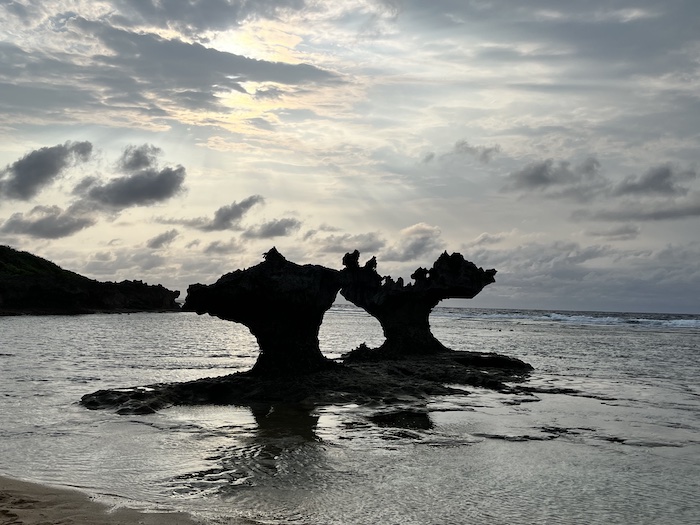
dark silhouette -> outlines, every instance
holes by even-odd
[[[448,385],[470,385],[507,392],[513,391],[506,381],[519,381],[533,368],[520,360],[495,354],[450,351],[435,339],[430,331],[428,319],[431,310],[441,299],[449,297],[473,297],[486,285],[494,281],[495,270],[481,270],[458,254],[440,256],[430,270],[419,269],[414,273],[415,285],[378,276],[374,257],[360,269],[358,251],[344,256],[345,270],[339,271],[316,265],[298,265],[287,260],[273,247],[258,265],[224,275],[213,285],[196,284],[189,287],[184,309],[212,315],[246,325],[257,338],[262,353],[251,371],[185,382],[103,390],[82,396],[81,403],[89,409],[112,408],[121,414],[148,414],[171,405],[232,404],[264,407],[311,403],[315,405],[342,403],[396,402],[464,392]],[[318,333],[324,314],[331,306],[339,290],[350,300],[378,318],[385,331],[386,341],[380,350],[369,350],[363,345],[341,364],[325,358],[319,350]],[[379,425],[406,424],[429,429],[425,415],[399,412],[377,420]]]
[[[255,375],[278,376],[290,376],[309,373],[327,368],[336,364],[323,356],[319,348],[318,333],[325,312],[331,307],[340,288],[339,271],[316,265],[300,265],[287,261],[274,247],[264,255],[265,260],[256,266],[224,275],[216,283],[209,285],[196,284],[189,287],[183,310],[209,314],[226,320],[238,322],[248,327],[257,340],[261,351],[258,359],[251,372]]]
[[[100,312],[179,311],[180,307],[175,301],[181,292],[169,290],[160,285],[148,285],[141,281],[103,282],[96,281],[64,269],[49,261],[26,252],[18,251],[6,246],[0,246],[0,315],[83,314]]]
[[[395,281],[390,277],[381,277],[376,271],[376,260],[373,256],[363,267],[359,265],[359,251],[345,254],[343,261],[345,268],[341,271],[342,286],[340,292],[347,300],[364,309],[381,323],[386,340],[377,351],[369,351],[365,346],[350,354],[349,359],[394,358],[409,355],[422,355],[443,352],[449,350],[434,337],[430,330],[429,317],[432,310],[441,300],[451,298],[474,298],[486,285],[495,282],[496,269],[485,270],[464,259],[458,252],[448,255],[446,251],[437,259],[430,270],[419,268],[410,276],[416,282],[407,284],[400,278]]]

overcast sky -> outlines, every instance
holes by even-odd
[[[293,262],[322,264],[340,270],[343,253],[359,249],[362,261],[376,254],[380,274],[407,278],[418,266],[429,267],[441,251],[459,252],[479,266],[498,269],[496,281],[464,306],[487,307],[700,313],[700,3],[696,0],[343,0],[0,0],[0,243],[45,257],[68,269],[101,280],[139,279],[183,291],[194,282],[211,283],[224,273],[256,264],[272,245]]]

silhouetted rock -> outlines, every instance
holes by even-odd
[[[364,309],[378,320],[382,327],[386,340],[373,357],[366,348],[351,354],[348,358],[392,357],[417,354],[432,354],[448,350],[430,333],[429,316],[432,310],[441,300],[451,298],[474,298],[486,285],[495,282],[496,270],[485,270],[464,259],[458,252],[448,255],[446,251],[437,259],[430,270],[419,268],[412,275],[414,283],[405,284],[400,277],[396,282],[390,277],[381,277],[376,271],[376,260],[373,256],[362,268],[359,264],[359,251],[345,254],[343,261],[345,268],[341,271],[341,294],[352,303]]]
[[[298,265],[288,261],[273,247],[265,256],[265,260],[256,266],[224,275],[213,285],[190,285],[183,309],[201,314],[206,313],[226,320],[238,322],[247,326],[258,341],[261,353],[251,372],[256,375],[289,376],[314,372],[336,364],[323,356],[319,348],[318,333],[324,314],[332,305],[340,287],[339,272],[317,265]]]
[[[382,360],[370,362],[356,362],[343,366],[331,366],[306,374],[277,376],[253,374],[245,372],[178,383],[153,384],[146,386],[100,390],[82,397],[80,403],[88,409],[109,409],[121,414],[148,414],[173,405],[202,405],[206,404],[255,406],[261,404],[299,404],[305,406],[321,406],[331,404],[353,404],[378,406],[401,405],[438,396],[456,394],[461,396],[469,394],[462,388],[455,388],[449,385],[463,385],[489,389],[505,393],[515,393],[517,388],[507,383],[523,381],[530,368],[480,368],[464,364],[452,358],[463,355],[462,351],[421,356],[417,355],[399,360]]]
[[[179,311],[179,306],[175,300],[181,292],[169,290],[160,285],[149,285],[139,281],[99,282],[61,268],[49,261],[26,252],[18,251],[6,246],[0,246],[0,315],[38,314],[80,314],[102,312],[169,311]]]
[[[261,353],[252,370],[221,377],[205,378],[182,383],[162,384],[99,391],[83,396],[80,403],[89,409],[112,409],[121,414],[147,414],[172,405],[223,404],[247,405],[263,412],[273,406],[301,405],[305,407],[339,403],[394,404],[425,400],[434,395],[465,394],[465,390],[448,385],[469,385],[508,393],[514,390],[506,382],[522,380],[533,367],[522,361],[494,354],[448,351],[429,333],[428,316],[433,306],[445,297],[473,297],[487,284],[494,281],[495,270],[480,270],[457,254],[441,256],[430,271],[419,269],[415,274],[416,284],[409,285],[382,278],[376,273],[376,261],[373,257],[362,269],[358,265],[359,252],[344,257],[345,269],[341,272],[314,265],[301,266],[287,261],[274,247],[257,266],[223,275],[214,285],[190,285],[183,309],[212,315],[246,325],[258,340]],[[377,317],[384,328],[387,339],[382,351],[370,350],[364,345],[353,354],[357,357],[341,365],[325,358],[319,350],[318,333],[325,312],[330,308],[341,285],[345,296]],[[375,420],[375,424],[403,426],[411,428],[429,428],[430,421],[426,414],[391,411]]]

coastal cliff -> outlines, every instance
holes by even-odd
[[[100,282],[61,268],[52,262],[29,253],[16,250],[7,246],[0,246],[0,315],[22,315],[81,314],[103,312],[165,311],[179,311],[180,307],[175,300],[181,292],[169,290],[160,285],[149,285],[140,281]]]

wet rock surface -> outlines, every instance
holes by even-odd
[[[122,414],[146,414],[175,405],[225,404],[251,406],[261,403],[291,403],[311,405],[344,404],[350,403],[361,404],[378,403],[389,404],[411,400],[424,400],[436,395],[465,394],[464,390],[449,385],[463,385],[511,393],[517,389],[508,383],[523,381],[531,367],[520,360],[520,368],[478,368],[462,364],[459,359],[467,352],[450,352],[441,355],[417,356],[410,359],[344,364],[334,362],[330,367],[311,373],[285,377],[267,377],[247,372],[180,383],[170,383],[100,391],[83,396],[80,403],[88,409],[110,409]]]

